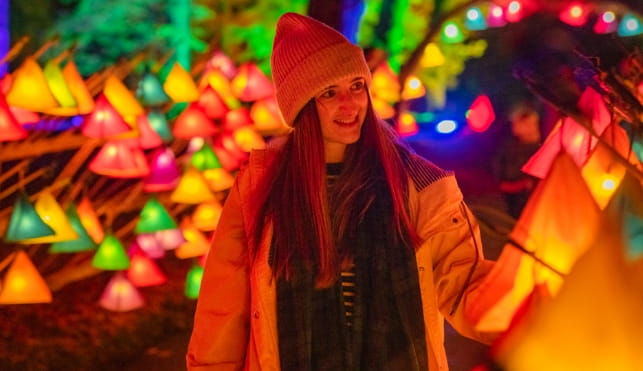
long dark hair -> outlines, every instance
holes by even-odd
[[[393,226],[392,232],[402,244],[414,248],[417,244],[418,237],[411,225],[406,203],[408,188],[408,178],[405,163],[411,152],[397,138],[391,127],[377,117],[369,100],[367,111],[360,138],[356,143],[347,146],[342,170],[335,184],[332,197],[328,198],[323,139],[315,104],[312,99],[302,110],[295,121],[294,129],[272,159],[254,192],[252,201],[255,206],[251,216],[250,246],[251,256],[255,253],[269,220],[273,225],[273,237],[270,257],[275,276],[289,280],[294,277],[293,267],[302,267],[314,270],[316,287],[327,287],[333,284],[339,274],[341,261],[347,249],[343,242],[350,228],[363,218],[377,193],[374,183],[384,184],[384,191],[390,196],[393,206],[387,224]]]

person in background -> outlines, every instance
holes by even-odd
[[[510,215],[514,218],[518,219],[532,192],[538,179],[525,173],[520,169],[538,149],[541,144],[541,124],[540,115],[535,106],[527,100],[521,100],[510,107],[508,114],[511,133],[510,137],[501,147],[494,160],[493,171],[499,182],[499,188],[503,195]]]
[[[292,130],[285,137],[272,140],[266,149],[254,150],[227,197],[206,263],[186,358],[188,370],[370,370],[447,370],[443,321],[445,317],[461,334],[488,343],[494,335],[477,333],[463,315],[470,296],[493,262],[484,259],[478,225],[464,202],[453,173],[445,171],[413,153],[374,112],[369,93],[371,76],[362,50],[333,29],[309,17],[287,12],[278,21],[271,62],[276,97],[285,122]]]

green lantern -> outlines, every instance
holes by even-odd
[[[221,168],[222,166],[218,158],[214,152],[211,146],[205,143],[201,148],[193,153],[191,159],[191,164],[197,169],[201,171]]]
[[[140,218],[135,228],[136,234],[147,233],[151,233],[163,230],[176,229],[177,225],[165,208],[155,197],[151,197],[144,206],[140,214]]]
[[[129,268],[130,261],[124,248],[120,241],[112,234],[107,234],[103,241],[99,246],[93,258],[92,263],[93,266],[99,269],[106,270],[123,270]]]
[[[142,78],[139,83],[137,91],[137,95],[141,102],[142,103],[147,106],[158,106],[169,102],[170,99],[163,89],[162,85],[157,77],[153,74],[148,72]]]
[[[453,21],[449,21],[444,24],[441,34],[441,40],[446,43],[458,43],[464,41],[464,36],[459,25]]]
[[[4,239],[8,242],[15,242],[23,240],[54,235],[55,231],[45,223],[36,211],[34,207],[25,194],[21,194],[14,205],[7,231]]]
[[[186,297],[193,299],[197,299],[199,295],[200,288],[204,269],[201,265],[195,265],[188,271],[186,280],[185,293]]]
[[[81,222],[76,210],[76,206],[74,204],[70,204],[66,211],[66,215],[70,223],[72,228],[78,235],[78,239],[56,242],[51,245],[49,251],[51,253],[70,253],[94,249],[96,244],[86,231]]]

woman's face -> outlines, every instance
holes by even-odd
[[[324,89],[315,96],[315,102],[320,122],[327,162],[342,162],[346,145],[354,143],[359,139],[366,112],[368,98],[365,79],[361,77],[350,77],[337,81]]]

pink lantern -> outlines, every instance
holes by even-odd
[[[273,85],[263,72],[261,72],[255,64],[249,62],[243,64],[234,78],[231,83],[232,88],[236,96],[242,101],[249,102],[270,97],[274,94],[274,90]]]
[[[169,147],[163,147],[155,150],[152,154],[150,167],[151,167],[150,174],[144,178],[143,190],[146,192],[158,192],[171,190],[175,188],[178,184],[180,176],[180,171],[173,152]]]
[[[161,246],[166,250],[172,250],[177,248],[186,241],[180,228],[158,231],[154,233]]]
[[[206,74],[212,70],[216,70],[220,71],[223,75],[229,79],[231,79],[237,74],[237,70],[233,61],[226,55],[220,51],[215,51],[208,61],[206,67]]]
[[[481,95],[475,99],[466,114],[466,119],[469,126],[474,132],[482,132],[486,131],[495,119],[495,114],[489,98],[485,95]]]
[[[136,236],[136,246],[148,256],[153,259],[162,258],[165,254],[165,250],[162,245],[156,237],[155,233],[151,233],[147,234],[140,234]]]
[[[3,95],[0,93],[0,142],[5,141],[10,141],[17,140],[25,138],[28,134],[26,130],[20,125],[13,115],[8,106]]]
[[[140,178],[149,175],[150,171],[144,153],[141,148],[131,148],[126,142],[120,141],[112,141],[105,144],[91,161],[88,168],[95,173],[115,178]]]
[[[99,302],[100,306],[111,311],[124,312],[140,308],[144,305],[144,300],[136,288],[125,276],[122,272],[116,272],[105,288]]]
[[[103,94],[101,94],[97,100],[95,108],[84,120],[81,127],[81,131],[84,135],[95,138],[108,138],[131,131],[131,127],[127,124]]]

